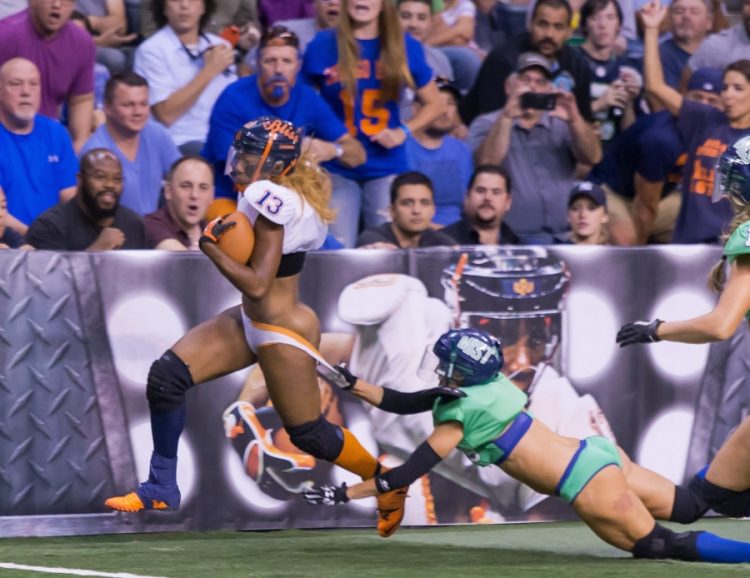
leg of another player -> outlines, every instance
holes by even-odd
[[[720,487],[738,492],[743,492],[750,489],[750,417],[747,417],[724,443],[712,461],[706,474],[706,480]]]

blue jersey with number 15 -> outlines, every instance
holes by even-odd
[[[380,49],[380,39],[358,40],[360,55],[356,99],[353,106],[339,79],[337,63],[338,57],[335,31],[330,29],[319,32],[306,49],[302,72],[306,82],[318,87],[321,94],[337,116],[343,120],[350,134],[356,137],[364,147],[367,154],[367,162],[355,169],[349,169],[337,163],[327,163],[326,168],[345,177],[354,179],[375,178],[407,171],[409,167],[404,145],[390,150],[370,141],[371,137],[386,128],[396,128],[401,125],[398,101],[382,101],[379,65]],[[426,85],[432,79],[432,71],[426,62],[422,45],[410,35],[405,34],[405,43],[407,62],[417,89]]]

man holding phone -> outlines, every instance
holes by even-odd
[[[518,57],[516,70],[506,81],[505,91],[508,96],[504,109],[479,116],[470,127],[469,143],[475,151],[475,164],[498,164],[504,167],[510,176],[512,186],[513,206],[505,219],[524,244],[551,244],[561,239],[567,231],[567,194],[574,184],[577,164],[590,165],[598,163],[601,157],[601,147],[596,133],[581,115],[573,92],[554,86],[551,62],[539,53],[525,52]]]

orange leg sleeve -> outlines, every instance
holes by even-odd
[[[359,441],[348,429],[341,427],[344,437],[344,443],[340,453],[333,463],[366,479],[372,478],[375,474],[378,467],[378,460],[373,456],[361,445]]]

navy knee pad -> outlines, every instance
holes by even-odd
[[[675,486],[675,494],[673,508],[669,518],[670,521],[686,524],[692,523],[702,517],[709,508],[703,496],[703,485],[702,480],[696,477],[690,483],[687,487],[679,486]]]
[[[735,491],[718,486],[703,478],[702,480],[703,497],[710,508],[716,512],[725,516],[735,518],[742,518],[750,515],[750,490],[742,491]]]
[[[696,543],[700,532],[692,532],[676,533],[656,523],[652,531],[635,543],[632,553],[635,558],[656,559],[674,559],[688,561],[695,561],[700,559]]]
[[[146,392],[149,403],[150,409],[157,412],[170,412],[179,408],[184,402],[185,392],[194,385],[192,377],[186,364],[171,350],[167,350],[163,355],[152,364],[148,375]]]
[[[339,456],[343,447],[343,433],[340,428],[330,423],[321,415],[316,420],[296,426],[289,426],[285,427],[290,437],[290,441],[299,449],[317,458],[332,462]]]

